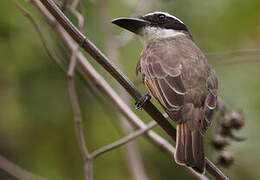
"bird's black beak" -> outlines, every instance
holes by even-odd
[[[150,24],[150,22],[142,19],[136,18],[117,18],[113,20],[112,19],[112,23],[117,25],[121,27],[134,33],[138,34],[138,31],[143,27]]]

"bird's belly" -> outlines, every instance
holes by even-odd
[[[205,100],[207,93],[207,92],[206,88],[202,88],[198,86],[198,87],[189,88],[185,89],[187,90],[185,95],[184,97],[184,101],[186,105],[186,103],[190,103],[194,104],[195,107],[200,107],[204,105]]]

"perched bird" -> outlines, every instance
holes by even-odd
[[[217,105],[217,92],[218,84],[215,72],[208,63],[204,55],[194,42],[190,33],[186,26],[181,20],[174,16],[164,12],[153,12],[138,18],[117,18],[111,22],[138,35],[144,44],[144,49],[136,67],[136,73],[141,72],[142,80],[149,92],[161,105],[170,118],[177,123],[177,131],[175,161],[179,164],[191,167],[200,173],[204,173],[205,169],[205,161],[204,152],[203,135],[211,123],[213,115]]]

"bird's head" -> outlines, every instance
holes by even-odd
[[[186,26],[181,20],[176,17],[165,12],[152,12],[154,13],[149,13],[145,15],[138,18],[124,18],[126,17],[118,18],[113,20],[112,23],[117,25],[136,34],[140,36],[143,41],[146,42],[154,38],[163,38],[177,35],[183,33],[181,34],[186,34],[190,36],[190,34]]]

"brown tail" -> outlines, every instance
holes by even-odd
[[[204,173],[205,169],[204,147],[203,141],[203,137],[200,131],[197,129],[192,128],[192,131],[188,123],[190,122],[187,122],[183,123],[177,124],[177,131],[176,148],[175,159],[176,163],[183,165],[185,165],[191,167],[195,170],[200,173]]]

